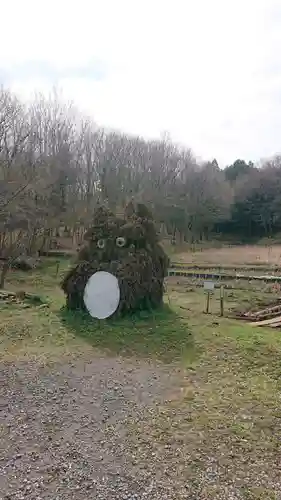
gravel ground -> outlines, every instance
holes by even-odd
[[[103,500],[118,499],[151,499],[179,498],[166,495],[165,487],[161,486],[150,470],[154,462],[140,464],[135,455],[136,451],[130,444],[127,423],[143,418],[143,413],[168,396],[173,387],[173,381],[168,370],[145,363],[134,363],[117,358],[97,358],[90,362],[66,363],[47,368],[39,367],[34,363],[20,362],[15,365],[7,364],[1,366],[1,445],[0,468],[0,500],[44,499],[61,500],[99,499]]]
[[[97,355],[91,361],[80,358],[43,367],[31,362],[4,363],[0,369],[0,433],[0,500],[93,500],[219,500],[268,499],[281,500],[280,464],[271,452],[256,447],[251,451],[250,443],[240,438],[235,449],[235,440],[224,433],[224,427],[201,432],[200,425],[196,423],[204,409],[204,401],[208,394],[204,392],[202,401],[195,398],[191,406],[183,398],[181,406],[173,405],[178,399],[180,387],[183,380],[178,368],[174,367],[110,357],[101,357]],[[198,388],[189,373],[188,379],[195,393],[205,386],[202,380]],[[249,489],[253,488],[256,493],[249,495]],[[191,407],[195,413],[190,415]]]

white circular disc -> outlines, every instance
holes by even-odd
[[[89,279],[84,290],[84,302],[87,309],[91,316],[95,318],[102,319],[108,318],[110,316],[115,312],[118,307],[120,299],[120,291],[117,278],[111,273],[103,271],[95,272]]]

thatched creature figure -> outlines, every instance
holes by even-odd
[[[85,309],[84,294],[85,288],[90,277],[100,271],[106,271],[117,278],[120,292],[120,299],[119,304],[114,314],[122,314],[139,310],[156,308],[162,304],[164,288],[164,278],[167,274],[168,258],[158,240],[156,229],[150,211],[142,204],[131,202],[126,207],[124,217],[118,217],[105,207],[101,205],[94,214],[92,227],[84,235],[85,244],[78,254],[76,265],[66,275],[62,283],[62,287],[67,299],[67,308],[72,309]],[[105,302],[108,297],[104,297]]]

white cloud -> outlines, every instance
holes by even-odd
[[[148,136],[159,136],[163,130],[169,131],[172,138],[193,148],[195,153],[206,158],[216,157],[222,163],[230,162],[239,157],[255,160],[278,151],[281,146],[278,134],[281,123],[280,83],[281,79],[281,65],[279,61],[281,45],[281,2],[272,0],[123,0],[82,0],[72,3],[64,0],[43,2],[11,0],[2,7],[1,18],[6,20],[1,29],[2,45],[6,48],[0,56],[0,69],[11,72],[13,88],[26,98],[34,88],[46,90],[55,83],[62,88],[65,96],[72,99],[81,109],[90,114],[101,124]],[[84,69],[96,60],[106,68],[103,78],[95,79],[92,72],[88,77]],[[36,74],[36,66],[32,72],[32,61],[45,61],[54,70],[49,74]],[[26,63],[28,68],[23,78],[20,69]],[[84,68],[83,77],[77,75],[77,68]],[[68,69],[67,77],[61,75],[61,70]]]

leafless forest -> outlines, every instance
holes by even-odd
[[[71,104],[66,104],[59,99],[55,92],[48,98],[39,95],[28,105],[21,102],[8,90],[2,89],[0,93],[0,256],[8,269],[12,260],[23,254],[32,254],[52,245],[52,238],[59,234],[71,238],[74,245],[78,245],[83,232],[90,223],[94,206],[102,200],[115,210],[121,210],[132,196],[149,204],[153,210],[163,236],[175,240],[192,242],[210,239],[216,234],[222,233],[237,238],[270,236],[279,231],[281,212],[280,206],[281,180],[281,160],[278,156],[258,166],[238,160],[224,170],[220,169],[215,159],[207,163],[198,162],[192,151],[174,144],[168,139],[150,141],[99,128],[89,119],[82,117]]]

